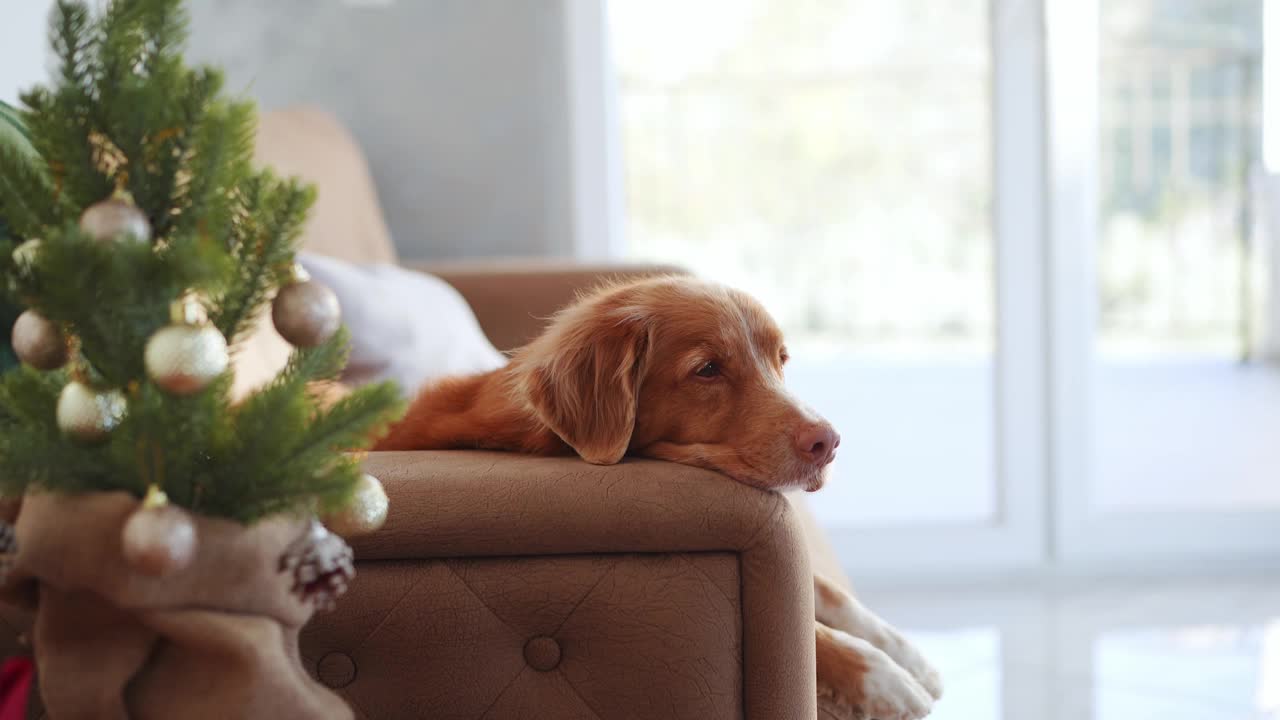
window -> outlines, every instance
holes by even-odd
[[[1280,307],[1270,276],[1280,275],[1280,176],[1260,175],[1263,88],[1280,80],[1266,74],[1267,27],[1280,23],[1267,0],[968,0],[953,3],[834,0],[675,3],[612,0],[609,17],[616,70],[629,255],[675,263],[755,292],[778,317],[794,344],[791,387],[833,421],[846,437],[832,482],[813,503],[851,568],[888,574],[1063,563],[1087,566],[1178,564],[1193,556],[1246,558],[1280,550],[1280,484],[1273,477],[1280,460],[1280,374],[1275,367]]]
[[[994,347],[991,131],[991,59],[987,5],[983,0],[887,2],[868,0],[669,2],[613,0],[610,17],[619,76],[629,251],[632,257],[678,263],[709,277],[751,289],[783,325],[792,349],[791,389],[833,421],[846,438],[833,477],[816,509],[829,524],[857,526],[989,520],[997,511],[993,451],[992,356]]]
[[[1270,432],[1280,420],[1280,375],[1253,361],[1258,332],[1257,315],[1264,292],[1249,222],[1253,202],[1248,175],[1261,149],[1259,119],[1262,37],[1262,0],[1177,3],[1123,0],[1100,5],[1100,152],[1099,309],[1095,343],[1094,505],[1106,511],[1217,507],[1226,509],[1280,504],[1280,483],[1273,482],[1271,469],[1280,459]]]

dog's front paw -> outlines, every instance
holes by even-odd
[[[940,674],[912,643],[891,627],[885,626],[884,630],[885,640],[880,646],[900,667],[906,671],[926,690],[933,700],[941,699],[943,692],[943,682]]]
[[[864,708],[868,716],[877,720],[918,720],[927,716],[932,710],[933,700],[929,692],[906,671],[881,652],[880,657],[869,663],[868,671],[863,679],[867,699]]]
[[[934,700],[929,690],[884,652],[862,639],[818,625],[818,692],[820,697],[828,697],[837,705],[847,710],[850,717],[863,717],[876,720],[920,720],[931,712]]]
[[[940,699],[943,691],[941,676],[914,645],[890,625],[866,608],[844,588],[821,576],[814,576],[816,620],[821,624],[854,637],[863,639],[886,654],[920,683],[934,701]]]

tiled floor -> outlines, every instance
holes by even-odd
[[[914,637],[943,673],[948,690],[931,717],[940,720],[1280,720],[1280,576],[1224,579],[1060,582],[995,587],[861,588],[862,600]]]

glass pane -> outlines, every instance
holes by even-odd
[[[1003,705],[1002,699],[1004,690],[1002,638],[999,627],[960,627],[931,632],[905,630],[907,637],[933,664],[945,680],[946,686],[945,694],[929,716],[930,720],[1003,720],[1008,711]]]
[[[1234,720],[1238,718],[1272,719],[1280,717],[1280,622],[1262,626],[1232,626],[1212,625],[1118,630],[1104,633],[1094,647],[1094,717],[1098,720],[1130,720],[1134,718],[1160,718],[1164,720]],[[1159,679],[1159,687],[1152,687],[1153,679]]]
[[[838,526],[931,521],[985,521],[995,514],[991,362],[993,348],[989,11],[985,1],[773,0],[612,0],[610,21],[617,61],[626,171],[629,249],[633,257],[676,263],[748,291],[762,300],[787,331],[793,359],[788,378],[794,391],[829,418],[845,437],[832,482],[814,505],[825,521]]]
[[[1260,157],[1262,0],[1203,0],[1189,1],[1115,0],[1101,4],[1100,151],[1101,242],[1098,249],[1099,307],[1095,353],[1093,505],[1102,511],[1220,510],[1280,507],[1280,485],[1273,474],[1280,454],[1273,432],[1280,420],[1280,377],[1264,349],[1274,340],[1268,327],[1278,319],[1267,314],[1267,250],[1250,219],[1268,212],[1249,177]]]

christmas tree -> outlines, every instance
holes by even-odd
[[[347,340],[332,293],[306,280],[295,265],[295,247],[314,194],[308,186],[251,167],[256,115],[253,103],[223,96],[223,78],[216,69],[187,67],[181,57],[188,23],[180,0],[115,0],[95,14],[84,1],[58,0],[49,27],[57,65],[52,84],[23,93],[18,113],[35,154],[0,143],[0,209],[10,240],[0,239],[0,290],[25,311],[14,326],[13,345],[25,366],[0,377],[0,493],[12,497],[32,488],[61,492],[126,491],[139,497],[162,490],[169,501],[194,512],[248,523],[279,512],[329,512],[343,507],[361,477],[356,456],[343,451],[362,449],[400,410],[397,388],[385,384],[361,389],[323,409],[308,383],[336,377],[345,363]],[[228,357],[269,303],[280,334],[297,347],[286,369],[266,387],[233,404]]]

